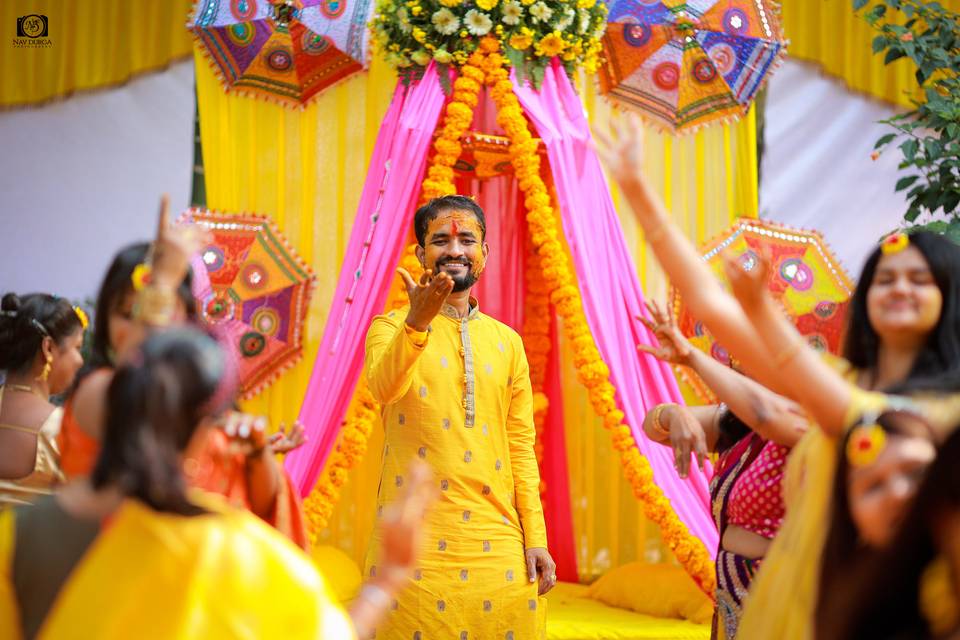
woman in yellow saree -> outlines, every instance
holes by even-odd
[[[879,392],[910,380],[914,389],[953,390],[960,388],[960,250],[945,239],[925,233],[897,251],[876,251],[867,264],[854,298],[845,351],[852,358],[830,367],[806,345],[767,294],[755,268],[754,278],[734,264],[728,269],[739,301],[725,292],[688,241],[670,221],[661,201],[644,179],[642,169],[642,135],[637,123],[615,122],[615,142],[608,139],[601,152],[644,231],[648,243],[695,316],[702,321],[754,379],[801,404],[819,428],[809,430],[792,451],[784,479],[787,516],[752,585],[737,637],[743,638],[782,638],[802,640],[812,636],[817,580],[836,460],[837,439],[865,413],[903,402]],[[915,400],[935,431],[954,424],[955,401],[940,394]]]
[[[351,638],[368,633],[388,609],[411,564],[429,483],[420,469],[413,473],[410,491],[387,517],[384,552],[387,570],[365,586],[349,616],[335,601],[312,562],[293,543],[247,511],[230,507],[223,498],[188,490],[182,470],[182,458],[193,446],[203,446],[204,431],[233,398],[228,362],[214,340],[195,330],[179,329],[154,334],[117,371],[109,387],[102,450],[89,480],[78,480],[32,507],[0,513],[0,637],[7,638]]]

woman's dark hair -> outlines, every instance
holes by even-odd
[[[716,445],[717,452],[721,453],[729,448],[751,433],[752,431],[749,426],[740,419],[733,411],[726,409],[721,415],[718,423],[719,433]]]
[[[908,377],[914,389],[939,390],[954,390],[960,388],[960,247],[945,237],[931,232],[921,231],[909,234],[910,244],[923,254],[942,296],[943,306],[939,320],[918,356]],[[844,346],[844,356],[856,369],[873,371],[877,364],[880,340],[869,320],[867,305],[867,294],[873,282],[882,251],[878,246],[867,259],[850,302]]]
[[[0,303],[0,370],[19,373],[28,370],[33,364],[40,350],[44,338],[49,337],[59,346],[64,339],[82,328],[80,318],[68,300],[43,293],[29,294],[21,297],[14,293],[6,293]]]
[[[472,198],[460,195],[448,195],[433,199],[416,211],[414,217],[414,229],[418,243],[422,248],[425,244],[426,236],[429,223],[445,211],[456,210],[469,211],[474,215],[478,222],[484,237],[479,240],[485,240],[486,228],[486,222],[483,210]]]
[[[846,454],[847,444],[854,430],[849,430],[839,442],[837,461],[831,494],[832,502],[826,537],[823,548],[815,618],[815,637],[819,639],[832,638],[840,639],[847,636],[836,635],[836,630],[844,624],[850,605],[851,586],[868,567],[877,561],[880,551],[863,546],[851,513],[848,484],[851,467]],[[900,437],[933,436],[929,431],[925,434],[916,428],[917,423],[927,425],[923,418],[915,414],[898,411],[886,411],[877,418],[876,422],[888,436]]]
[[[952,434],[939,449],[936,460],[930,466],[900,530],[891,545],[877,556],[877,562],[866,568],[851,585],[851,602],[845,619],[846,625],[842,637],[855,639],[928,637],[932,635],[919,607],[921,579],[925,570],[938,554],[938,538],[936,530],[939,517],[946,512],[960,510],[960,429],[955,428]]]
[[[91,476],[92,485],[97,489],[113,483],[126,495],[138,499],[158,511],[187,515],[194,515],[203,511],[188,501],[180,456],[189,442],[201,420],[223,408],[212,406],[232,397],[223,392],[230,379],[226,357],[214,339],[196,329],[174,329],[151,336],[142,346],[133,364],[124,364],[116,371],[107,393],[107,408],[101,453]]]
[[[114,366],[109,338],[109,319],[112,312],[119,308],[125,297],[133,291],[132,277],[136,267],[146,260],[149,243],[136,243],[121,249],[115,256],[108,269],[100,286],[95,310],[93,340],[91,346],[91,356],[87,365],[77,378],[78,381],[91,371],[101,368]],[[189,273],[178,288],[177,294],[186,306],[188,318],[192,320],[196,318],[196,306],[191,290],[192,277]]]

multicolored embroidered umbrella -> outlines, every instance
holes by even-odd
[[[601,90],[617,102],[640,113],[654,124],[677,133],[693,131],[709,123],[738,117],[746,113],[758,89],[779,58],[785,46],[775,3],[769,0],[610,0],[607,30],[603,40],[605,62],[600,71]]]
[[[800,231],[765,220],[742,217],[735,225],[701,248],[703,258],[722,282],[727,282],[724,272],[722,252],[732,252],[746,268],[752,267],[765,250],[770,253],[772,261],[768,288],[781,303],[799,331],[814,348],[836,354],[840,352],[847,308],[854,284],[819,233],[815,231]],[[730,355],[690,313],[675,289],[672,293],[674,313],[681,332],[697,347],[726,365],[730,364]],[[695,375],[680,367],[681,375],[704,401],[712,399],[712,393]]]
[[[368,38],[366,25],[370,17],[371,0],[198,0],[189,27],[201,43],[226,88],[273,98],[288,104],[302,105],[330,85],[366,67],[368,58]]]
[[[199,209],[188,209],[179,220],[203,225],[211,230],[214,240],[194,261],[194,291],[200,315],[227,342],[235,347],[236,351],[242,397],[247,398],[261,391],[301,357],[304,326],[310,298],[316,279],[312,271],[295,253],[267,217],[252,214],[232,215]]]

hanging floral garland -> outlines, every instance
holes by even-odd
[[[441,81],[445,81],[447,65],[462,67],[476,50],[481,37],[495,38],[521,79],[530,77],[538,87],[551,58],[558,57],[569,73],[582,66],[591,74],[598,69],[607,13],[606,3],[600,0],[378,0],[376,15],[370,25],[375,46],[389,64],[397,68],[406,81],[419,78],[431,60],[442,66]]]
[[[454,94],[447,107],[441,132],[434,145],[435,152],[423,185],[423,200],[454,193],[453,168],[461,152],[460,139],[470,125],[482,83],[487,85],[498,112],[497,121],[511,139],[510,156],[520,188],[524,195],[531,240],[537,252],[544,290],[564,322],[565,335],[573,347],[578,380],[587,388],[592,407],[610,432],[614,448],[620,453],[626,477],[643,506],[646,517],[657,524],[667,545],[704,592],[713,597],[715,582],[713,563],[702,542],[680,521],[660,488],[655,484],[651,467],[638,448],[630,428],[624,424],[624,413],[616,408],[616,391],[609,379],[610,373],[597,348],[585,318],[575,276],[557,233],[558,218],[540,173],[539,142],[533,138],[511,83],[499,40],[488,36],[463,57],[461,75],[454,84]],[[325,527],[348,472],[366,449],[366,443],[379,409],[362,382],[341,439],[316,488],[305,505],[313,539]],[[528,349],[532,375],[545,376],[548,348],[540,344],[543,326],[529,326],[529,335],[535,345]],[[420,268],[409,246],[401,264],[414,275]],[[405,291],[394,290],[387,308],[397,308],[406,303]],[[541,389],[535,412],[541,413],[540,431],[547,403]],[[413,10],[420,0],[405,3]],[[442,0],[459,6],[460,0]],[[528,265],[530,270],[537,266],[535,259]]]
[[[546,484],[543,479],[542,468],[544,453],[543,435],[549,402],[544,390],[551,343],[550,336],[550,322],[551,312],[548,286],[540,276],[541,268],[541,259],[534,245],[528,239],[525,281],[525,299],[523,333],[523,342],[529,365],[531,384],[533,390],[534,422],[536,435],[535,442],[535,453],[538,466],[541,470],[540,493],[542,498],[546,491]]]
[[[367,387],[365,377],[361,376],[338,442],[313,490],[306,499],[303,506],[311,545],[316,545],[319,533],[327,526],[334,507],[339,500],[341,488],[349,477],[349,473],[366,454],[368,441],[380,414],[380,407]],[[415,253],[416,244],[411,244],[405,250],[399,264],[418,280],[422,269]],[[401,282],[391,290],[386,307],[387,311],[398,309],[407,304],[407,292]]]
[[[591,403],[611,434],[614,448],[620,452],[626,478],[630,482],[636,497],[641,500],[646,517],[658,525],[668,547],[705,593],[712,597],[715,590],[715,576],[713,563],[705,547],[679,519],[661,490],[653,480],[653,473],[648,461],[639,451],[631,430],[624,422],[625,415],[616,406],[616,390],[609,380],[610,372],[596,346],[585,317],[575,277],[564,249],[557,236],[558,219],[545,184],[540,176],[540,158],[537,152],[538,143],[531,134],[495,39],[484,39],[480,44],[486,55],[483,61],[486,83],[498,111],[497,121],[511,140],[511,159],[520,188],[524,194],[531,239],[539,252],[543,279],[551,291],[550,298],[563,320],[566,337],[572,343],[578,380],[587,387]]]

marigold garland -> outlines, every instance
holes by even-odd
[[[535,453],[538,466],[542,470],[544,452],[543,435],[549,402],[544,390],[549,353],[551,348],[550,331],[550,311],[549,290],[543,279],[539,277],[541,260],[532,242],[528,241],[525,280],[525,303],[523,333],[523,342],[528,361],[533,392],[535,436]],[[546,485],[541,472],[540,491],[541,497],[546,493]]]
[[[625,475],[649,520],[657,524],[666,543],[680,563],[709,597],[713,598],[716,585],[713,563],[703,543],[679,520],[663,492],[653,481],[653,472],[616,405],[616,391],[609,379],[610,373],[597,348],[585,318],[576,280],[557,234],[558,219],[541,173],[537,142],[530,133],[522,109],[513,89],[497,39],[486,37],[466,61],[454,86],[454,94],[446,109],[443,128],[434,145],[435,153],[423,184],[423,201],[454,193],[453,168],[461,152],[460,139],[470,126],[482,83],[487,85],[498,111],[497,120],[511,141],[510,155],[519,187],[524,195],[531,241],[539,258],[528,262],[528,308],[537,307],[542,312],[526,314],[531,323],[525,322],[524,331],[534,390],[535,422],[538,426],[538,464],[542,458],[541,434],[548,404],[542,391],[549,351],[549,323],[545,328],[535,320],[549,317],[541,310],[552,303],[564,321],[565,336],[573,347],[578,380],[588,389],[589,400],[609,431],[614,448],[620,452]],[[349,471],[362,456],[379,408],[361,379],[340,440],[316,487],[304,504],[313,543],[318,532],[325,527]],[[409,246],[400,264],[414,275],[421,268]],[[406,291],[401,287],[392,291],[387,308],[397,308],[406,304]],[[541,288],[529,285],[533,268],[539,266]]]
[[[335,505],[339,499],[341,489],[351,471],[366,453],[368,439],[380,414],[380,407],[366,385],[365,376],[360,376],[349,411],[342,428],[340,438],[313,490],[303,503],[311,545],[315,545],[320,531],[326,527]],[[399,264],[415,278],[419,278],[421,271],[420,263],[415,254],[416,244],[411,244],[406,248]],[[407,304],[407,293],[400,280],[389,293],[386,311],[397,309]]]
[[[578,380],[587,387],[591,403],[610,431],[614,448],[620,452],[626,476],[636,497],[641,500],[646,517],[658,525],[667,545],[704,592],[712,598],[715,590],[715,576],[713,563],[703,543],[693,536],[677,516],[662,491],[653,481],[653,473],[648,461],[639,451],[631,430],[624,422],[624,414],[616,406],[616,391],[609,379],[610,373],[597,348],[585,318],[576,280],[563,247],[557,236],[558,219],[545,184],[540,176],[540,158],[519,101],[516,96],[496,40],[485,38],[479,47],[487,54],[483,61],[485,80],[498,111],[497,121],[511,140],[511,161],[524,196],[531,239],[539,252],[543,279],[550,291],[550,299],[563,319],[565,334],[573,347]]]
[[[460,70],[460,76],[454,81],[453,94],[445,110],[443,125],[438,136],[433,145],[435,152],[422,187],[421,201],[425,203],[434,198],[457,193],[453,182],[454,174],[453,167],[461,155],[462,149],[460,140],[467,131],[473,119],[473,112],[478,103],[480,90],[485,76],[479,65],[484,57],[480,51],[475,51]]]

